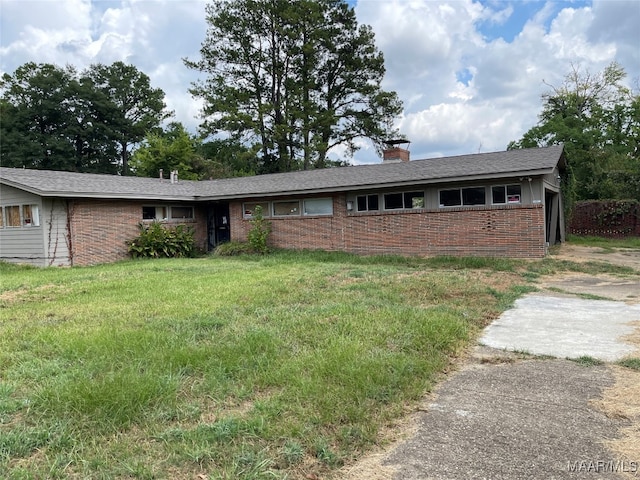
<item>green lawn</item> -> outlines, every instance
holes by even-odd
[[[326,476],[383,440],[385,429],[419,401],[472,338],[518,296],[532,288],[530,280],[555,268],[552,260],[531,263],[480,259],[406,259],[394,257],[365,258],[336,254],[283,252],[267,256],[136,261],[84,268],[39,269],[0,264],[0,471],[9,479],[76,478],[180,478],[239,479],[303,478],[310,473]]]

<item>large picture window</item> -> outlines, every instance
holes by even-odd
[[[314,198],[312,199],[305,199],[303,202],[303,215],[333,215],[333,198]]]

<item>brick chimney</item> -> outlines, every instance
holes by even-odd
[[[410,162],[410,153],[408,148],[402,148],[397,145],[407,144],[411,143],[407,140],[399,139],[397,140],[389,140],[384,143],[383,156],[383,163],[393,163]]]

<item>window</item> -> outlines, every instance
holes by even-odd
[[[15,205],[16,206],[9,206],[5,207],[6,221],[8,227],[20,227],[21,225],[20,214],[20,210],[19,206]]]
[[[454,189],[450,190],[441,190],[439,193],[439,203],[440,207],[457,206],[461,205],[460,189]]]
[[[424,197],[424,192],[405,192],[403,193],[393,193],[384,195],[384,207],[386,210],[397,209],[403,209],[424,208],[425,204]]]
[[[39,209],[38,205],[11,205],[0,209],[0,228],[9,227],[25,227],[40,226]]]
[[[171,206],[171,219],[194,219],[194,211],[193,207],[189,206]]]
[[[279,202],[273,202],[273,216],[295,216],[300,215],[300,207],[298,201],[283,201]]]
[[[404,194],[404,200],[405,208],[424,208],[425,206],[424,192],[409,192]]]
[[[167,212],[167,207],[159,206],[143,206],[142,209],[143,216],[143,220],[156,220],[158,221],[167,220],[168,217]]]
[[[521,185],[517,184],[512,185],[492,186],[492,204],[521,203]]]
[[[485,192],[485,187],[474,187],[470,188],[465,188],[461,189],[463,205],[467,206],[476,205],[483,205],[486,203]]]
[[[27,227],[34,226],[39,226],[39,211],[37,205],[23,205],[22,208],[23,217],[22,221],[22,225]]]
[[[333,198],[314,198],[304,200],[303,205],[303,215],[333,215]]]
[[[245,203],[243,207],[243,216],[246,218],[251,218],[257,206],[261,206],[263,217],[267,217],[270,215],[269,202],[253,202],[251,203]]]
[[[356,200],[357,204],[357,211],[379,211],[379,198],[377,194],[372,194],[370,195],[357,196]]]
[[[158,221],[177,220],[194,219],[194,208],[191,206],[142,206],[142,212],[143,220],[153,220]]]
[[[485,187],[468,187],[466,188],[440,190],[439,195],[439,203],[440,207],[461,206],[465,206],[482,205],[486,204],[486,198]]]

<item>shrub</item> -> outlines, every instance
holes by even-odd
[[[247,236],[248,242],[252,249],[255,253],[264,254],[268,253],[267,239],[271,231],[271,223],[264,219],[262,211],[262,206],[256,206],[252,216],[251,222],[252,226]]]
[[[154,222],[148,225],[142,224],[139,225],[140,233],[138,237],[127,242],[130,255],[134,258],[184,257],[192,257],[195,253],[194,233],[192,229],[184,225],[178,225],[172,228],[166,227],[158,222]]]

